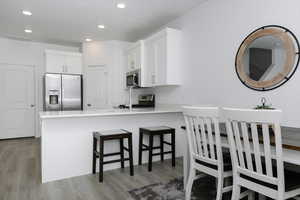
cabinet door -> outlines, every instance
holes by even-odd
[[[155,76],[155,84],[158,85],[163,85],[167,84],[167,74],[166,76],[167,62],[166,41],[166,37],[160,37],[154,41],[154,62],[155,70],[154,68]]]
[[[80,56],[75,56],[77,55],[71,56],[73,55],[67,55],[65,58],[66,71],[65,71],[66,73],[75,74],[81,74],[82,72],[82,57]]]
[[[139,46],[135,48],[134,51],[135,66],[135,69],[140,69],[141,67],[141,47]]]
[[[128,58],[127,56],[128,62],[128,71],[136,70],[135,69],[135,56],[133,51],[131,49],[128,53]]]
[[[46,53],[46,72],[51,73],[64,73],[65,65],[65,56],[60,54],[58,54]]]
[[[145,87],[151,87],[155,85],[156,84],[155,69],[155,50],[153,41],[146,41],[145,44],[145,59],[144,76],[142,77],[144,80],[143,82]]]

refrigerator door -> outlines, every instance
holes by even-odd
[[[61,109],[61,75],[59,74],[45,74],[44,81],[44,92],[45,90],[44,109],[47,111],[60,111]]]
[[[82,110],[82,79],[81,75],[71,75],[63,74],[62,77],[62,110]]]

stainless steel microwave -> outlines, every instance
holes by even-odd
[[[141,87],[141,83],[140,76],[141,75],[140,70],[134,70],[136,71],[127,72],[126,75],[126,86],[129,87]]]

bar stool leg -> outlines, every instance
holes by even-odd
[[[100,137],[100,145],[99,160],[99,182],[103,182],[103,162],[104,146],[104,139]]]
[[[165,161],[164,160],[164,136],[162,133],[160,136],[160,152],[161,162]]]
[[[176,141],[175,136],[175,132],[172,132],[171,135],[171,139],[172,143],[171,141],[172,145],[172,166],[175,167],[175,162],[176,150],[175,145]]]
[[[152,164],[153,150],[153,135],[149,135],[149,152],[148,167],[148,171],[152,171]]]
[[[92,173],[95,174],[96,172],[96,161],[97,155],[96,157],[97,145],[97,140],[94,136],[93,141],[93,154],[92,169]]]
[[[139,161],[138,161],[140,166],[141,164],[142,166],[142,157],[143,149],[142,151],[143,145],[143,133],[140,129],[139,136]]]
[[[134,171],[133,160],[133,156],[132,141],[132,136],[131,134],[128,138],[128,146],[129,154],[130,170],[130,175],[133,176],[134,176]]]
[[[120,139],[120,150],[121,164],[121,168],[124,168],[124,143],[123,139]]]

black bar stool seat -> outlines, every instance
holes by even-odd
[[[124,168],[124,163],[125,161],[129,161],[130,169],[130,175],[133,176],[134,174],[133,162],[132,141],[132,133],[128,131],[121,129],[115,129],[117,130],[112,130],[93,132],[93,166],[92,171],[94,175],[96,172],[96,159],[99,158],[99,182],[103,182],[103,165],[108,164],[119,162],[121,163],[121,168]],[[116,152],[104,154],[104,142],[110,140],[119,140],[120,146],[120,152]],[[104,157],[116,156],[120,154],[120,159],[105,161],[104,162]],[[128,152],[129,156],[126,159],[124,156],[124,150]],[[124,146],[124,140],[127,139],[128,143],[127,147]],[[97,151],[97,145],[99,142],[99,151]]]
[[[142,152],[144,151],[148,151],[149,153],[148,167],[148,171],[152,171],[152,162],[153,156],[157,156],[160,155],[162,163],[164,160],[164,155],[167,154],[172,154],[172,166],[175,167],[175,142],[176,144],[175,137],[175,129],[167,126],[156,126],[154,127],[146,127],[140,128],[140,130],[139,135],[140,133],[139,142],[139,165],[143,164],[142,163]],[[154,148],[153,141],[154,136],[159,136],[160,138],[160,145],[155,147]],[[148,135],[149,137],[149,145],[147,145],[143,143],[143,139],[144,135]],[[172,135],[171,136],[171,142],[168,142],[164,140],[164,136],[168,134]],[[171,147],[171,151],[164,151],[164,145],[172,146]],[[152,151],[156,149],[160,149],[160,153],[152,153],[154,152]]]

